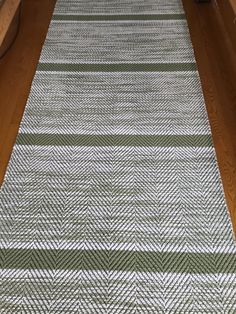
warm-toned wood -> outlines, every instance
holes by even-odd
[[[208,114],[213,136],[213,139],[216,150],[217,158],[221,174],[226,199],[232,222],[233,228],[236,235],[236,84],[236,58],[235,51],[233,50],[231,41],[225,28],[217,3],[214,0],[207,4],[198,4],[193,1],[186,0],[182,0],[183,2],[187,17],[199,71]]]
[[[0,47],[0,57],[1,59],[4,55],[10,48],[16,38],[19,29],[20,19],[20,7],[19,7],[15,15],[3,41]]]
[[[236,53],[236,0],[217,0],[217,5],[219,6],[219,10],[222,16],[223,21],[228,32],[233,48],[235,51]]]
[[[235,14],[236,14],[236,1],[234,0],[228,0]]]
[[[20,6],[21,0],[5,0],[1,7],[0,8],[0,57],[1,57],[11,44],[14,39],[17,32],[18,27],[19,19]]]
[[[22,0],[20,28],[18,35],[13,45],[6,55],[0,61],[0,186],[2,182],[8,161],[10,157],[24,109],[29,93],[33,77],[36,69],[42,46],[44,42],[50,20],[52,15],[56,0]]]

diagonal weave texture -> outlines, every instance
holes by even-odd
[[[33,85],[5,181],[0,193],[0,313],[97,313],[101,314],[152,313],[203,313],[236,314],[236,249],[222,189],[200,84],[181,0],[98,0],[58,0]]]

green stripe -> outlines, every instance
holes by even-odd
[[[157,14],[145,15],[146,14],[139,15],[64,15],[57,14],[53,15],[53,20],[68,21],[101,21],[132,20],[182,20],[186,19],[185,14]]]
[[[157,147],[183,147],[187,146],[192,147],[212,147],[212,140],[210,135],[90,135],[68,134],[36,134],[20,133],[17,138],[17,145],[27,145],[50,146],[50,145],[57,146],[116,146]]]
[[[81,250],[31,249],[1,249],[0,254],[4,262],[3,269],[40,269],[85,270],[94,270],[127,271],[150,272],[164,272],[187,273],[196,274],[231,273],[235,273],[236,269],[236,255],[225,253],[192,253],[170,252],[141,252],[105,250]]]
[[[170,63],[148,64],[127,64],[123,63],[119,64],[70,64],[48,63],[39,63],[37,70],[40,71],[61,71],[84,72],[164,72],[187,71],[196,71],[197,69],[196,63]]]

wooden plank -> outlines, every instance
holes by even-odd
[[[236,17],[236,1],[234,0],[229,0],[231,6]]]
[[[200,76],[209,119],[210,123],[220,171],[227,204],[229,211],[234,231],[236,236],[236,122],[236,105],[235,101],[236,97],[236,90],[235,86],[236,78],[236,58],[228,37],[228,33],[224,26],[220,13],[215,1],[208,4],[200,5],[192,1],[186,0],[182,0],[186,13],[191,36]]]
[[[234,50],[235,50],[236,53],[236,0],[217,0],[217,4],[220,12],[222,16],[223,22],[224,23],[229,35],[230,40]]]
[[[12,24],[15,20],[16,13],[18,12],[20,6],[21,0],[5,0],[3,4],[0,9],[0,49],[4,42],[6,37],[10,30],[12,26]],[[10,37],[12,38],[12,34]],[[14,29],[16,28],[15,26]]]
[[[30,90],[32,80],[36,70],[41,51],[52,15],[56,0],[42,0],[38,1],[32,0],[22,0],[21,17],[21,22],[20,31],[12,47],[9,51],[0,61],[0,187],[2,182],[11,153],[14,144],[26,103]]]

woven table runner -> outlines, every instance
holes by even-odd
[[[231,224],[226,206],[198,73],[181,0],[58,0],[50,26],[5,180],[0,192],[0,313],[97,313],[101,314],[156,313],[236,313],[236,249]]]

